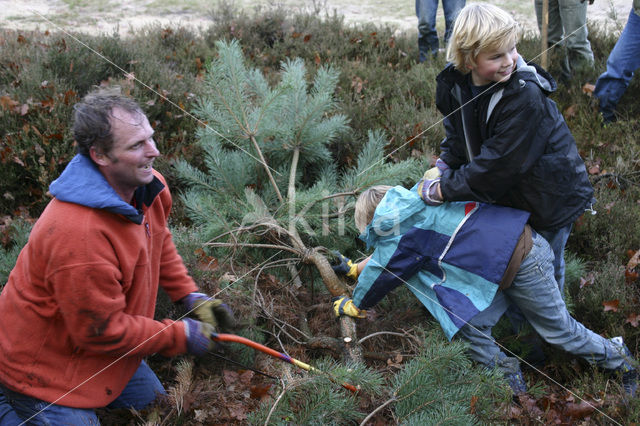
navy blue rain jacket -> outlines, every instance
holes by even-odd
[[[556,105],[548,96],[557,86],[550,75],[536,64],[528,64],[519,56],[517,68],[508,81],[494,85],[465,107],[465,115],[469,146],[465,143],[463,121],[460,105],[472,98],[469,86],[470,74],[463,75],[450,64],[437,76],[436,104],[444,119],[446,138],[441,144],[441,159],[452,168],[444,172],[441,181],[441,191],[446,201],[463,201],[472,200],[503,205],[531,212],[530,222],[533,228],[540,231],[557,229],[572,223],[595,201],[584,163],[579,154],[573,137]]]

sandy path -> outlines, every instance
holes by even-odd
[[[138,28],[153,23],[159,23],[164,26],[175,25],[185,25],[195,27],[206,27],[211,21],[211,1],[197,0],[178,2],[174,0],[77,0],[73,1],[53,0],[0,0],[0,26],[11,29],[72,30],[90,33],[112,33],[117,30],[123,36],[132,28]],[[401,31],[415,31],[417,23],[413,0],[392,1],[388,0],[282,0],[277,3],[295,10],[316,11],[343,14],[346,22],[355,24],[366,22],[391,25]],[[595,0],[594,4],[588,7],[588,19],[609,31],[619,31],[624,24],[630,8],[631,0]],[[533,0],[495,0],[489,1],[512,12],[528,31],[537,31],[533,6]],[[237,0],[233,3],[248,9],[260,4],[267,5],[270,0]]]

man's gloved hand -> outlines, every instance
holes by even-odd
[[[352,300],[349,297],[343,296],[339,297],[332,298],[333,305],[333,309],[336,317],[347,315],[351,317],[358,318],[366,318],[366,310],[362,310],[356,307]]]
[[[358,264],[353,262],[348,258],[343,255],[338,251],[333,251],[332,253],[336,258],[338,262],[337,264],[332,264],[331,266],[335,273],[340,275],[344,275],[356,281],[358,277]]]
[[[236,322],[232,310],[224,303],[219,299],[212,298],[203,293],[193,292],[186,296],[181,301],[185,306],[188,311],[193,313],[199,320],[223,331],[228,331],[233,330],[236,326]]]
[[[209,351],[213,349],[216,345],[215,341],[211,339],[212,333],[216,332],[215,328],[210,324],[187,318],[181,321],[184,323],[186,338],[187,336],[187,349],[189,353],[198,356],[204,355]]]

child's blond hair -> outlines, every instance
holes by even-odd
[[[504,47],[518,42],[521,35],[520,26],[509,13],[500,8],[490,4],[482,3],[471,3],[464,7],[457,16],[447,50],[447,61],[451,62],[460,73],[467,74],[476,64],[475,60],[480,52],[500,49]]]
[[[378,186],[373,186],[361,193],[356,202],[354,216],[356,227],[362,233],[373,219],[376,208],[388,190],[393,187],[386,185],[376,185]]]

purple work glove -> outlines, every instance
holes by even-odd
[[[236,322],[232,311],[228,305],[224,303],[219,299],[212,298],[203,293],[193,292],[181,299],[181,301],[189,312],[194,314],[199,320],[221,330],[227,332],[233,330],[236,326]]]
[[[439,158],[438,158],[435,163],[435,167],[437,167],[440,171],[441,174],[445,172],[444,171],[449,169],[450,168],[444,161]]]
[[[212,340],[212,334],[216,332],[215,328],[210,324],[187,318],[181,321],[184,323],[186,338],[187,336],[187,349],[189,353],[198,356],[204,355],[214,348],[216,344],[214,340]]]
[[[420,179],[418,186],[418,192],[420,196],[427,205],[432,206],[437,206],[443,203],[442,199],[438,195],[437,190],[440,184],[440,177],[433,179]]]

